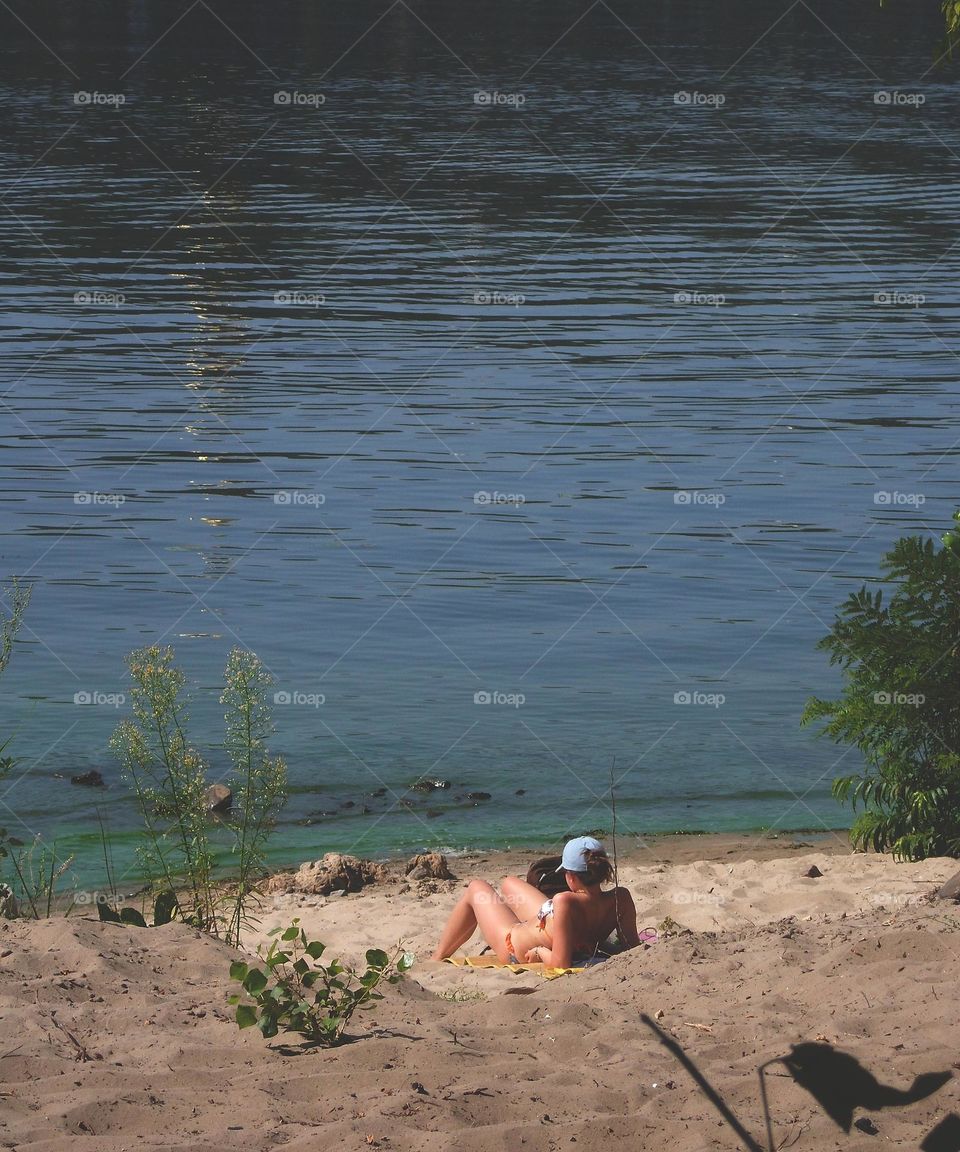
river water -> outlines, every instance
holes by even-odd
[[[274,675],[276,748],[288,760],[292,794],[273,848],[277,861],[338,849],[365,853],[553,842],[569,832],[609,828],[612,778],[621,837],[681,829],[838,829],[850,818],[829,797],[830,780],[858,760],[797,725],[805,699],[840,686],[815,642],[899,534],[943,532],[957,498],[957,97],[953,72],[930,67],[939,27],[874,5],[662,4],[240,3],[16,4],[0,14],[3,110],[0,234],[3,244],[2,573],[34,584],[26,625],[3,683],[4,732],[19,765],[2,789],[3,823],[23,841],[40,832],[93,868],[99,808],[128,867],[134,811],[106,741],[129,705],[124,655],[141,644],[173,644],[191,687],[191,733],[219,778],[222,668],[231,646],[253,648]],[[78,789],[65,778],[96,766],[107,788]],[[451,783],[429,795],[408,790],[422,775]]]

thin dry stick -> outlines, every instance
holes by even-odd
[[[610,774],[610,797],[612,820],[612,831],[614,878],[615,887],[619,887],[616,827],[615,784],[614,786],[616,758],[614,754],[611,765]],[[615,896],[615,904],[617,924],[617,936],[621,947],[623,942],[621,925],[619,892]]]

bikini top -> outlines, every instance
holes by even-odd
[[[537,914],[538,928],[541,931],[545,931],[545,924],[547,917],[553,914],[553,902],[552,898],[548,898],[541,906]]]

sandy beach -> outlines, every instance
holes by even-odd
[[[471,876],[523,872],[535,853],[488,854],[449,861],[456,880],[407,882],[398,866],[387,879],[356,894],[322,896],[288,893],[270,898],[250,951],[269,928],[295,916],[335,954],[356,960],[366,948],[403,942],[418,958],[411,975],[349,1028],[350,1042],[332,1051],[304,1051],[291,1034],[266,1043],[255,1029],[238,1032],[226,999],[234,950],[179,923],[145,931],[80,917],[0,923],[0,1145],[19,1150],[170,1148],[307,1149],[606,1149],[615,1144],[692,1152],[735,1148],[854,1149],[888,1146],[954,1152],[960,1147],[960,1015],[955,994],[960,945],[960,908],[932,895],[958,868],[953,859],[901,865],[884,856],[851,855],[842,836],[824,838],[670,837],[622,853],[619,874],[635,895],[642,926],[662,927],[657,942],[552,982],[530,973],[467,969],[424,961],[457,894]]]

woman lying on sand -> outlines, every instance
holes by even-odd
[[[569,967],[593,955],[599,946],[615,929],[622,946],[629,948],[639,945],[634,902],[628,890],[621,887],[602,892],[602,884],[613,879],[613,867],[602,845],[591,837],[579,837],[566,843],[559,870],[564,872],[568,891],[545,900],[542,892],[516,876],[505,877],[500,894],[487,881],[472,880],[449,918],[432,960],[444,960],[469,940],[478,927],[498,958],[505,963],[540,962],[552,967]]]

